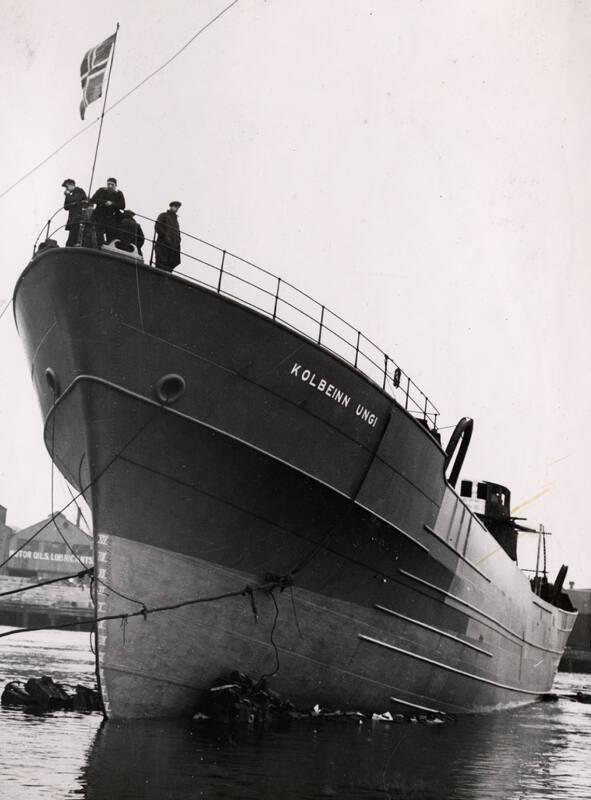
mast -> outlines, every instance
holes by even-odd
[[[90,179],[88,193],[88,197],[90,200],[93,181],[100,143],[106,107],[111,75],[114,59],[117,37],[120,25],[117,23],[114,37],[113,46],[111,53],[111,57],[107,79],[102,111],[100,119],[99,129]]]

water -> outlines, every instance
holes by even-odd
[[[358,722],[337,719],[295,720],[285,729],[265,730],[262,735],[248,728],[223,736],[206,723],[152,721],[102,724],[99,714],[55,713],[39,716],[7,708],[0,710],[0,796],[3,800],[81,798],[92,800],[183,800],[190,798],[259,798],[276,800],[329,798],[399,800],[585,800],[591,797],[591,706],[563,698],[554,703],[538,703],[509,712],[462,718],[455,722],[437,725]],[[52,631],[0,639],[0,682],[48,674],[61,682],[94,685],[94,666],[87,633]],[[580,689],[591,693],[591,675],[559,674],[554,688],[560,695]]]

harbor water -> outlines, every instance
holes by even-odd
[[[101,715],[57,712],[38,715],[11,708],[0,709],[0,796],[5,800],[80,798],[107,800],[183,800],[187,798],[348,798],[383,798],[387,800],[584,800],[591,797],[591,707],[567,697],[578,690],[591,692],[591,675],[559,674],[554,689],[560,698],[554,702],[540,702],[513,710],[473,716],[439,724],[356,721],[349,718],[307,718],[259,731],[244,726],[231,732],[216,730],[209,722],[165,721],[103,723]],[[52,631],[14,635],[0,640],[0,680],[2,687],[10,680],[49,675],[60,683],[94,685],[94,666],[88,633]]]

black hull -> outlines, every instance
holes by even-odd
[[[122,629],[120,619],[99,624],[98,669],[108,714],[114,717],[163,716],[196,711],[214,680],[237,668],[255,677],[273,672],[272,685],[301,705],[349,706],[369,710],[425,708],[433,711],[468,712],[527,702],[549,690],[574,617],[532,596],[527,580],[444,480],[444,453],[430,432],[359,372],[301,335],[244,306],[177,278],[94,251],[60,250],[40,255],[23,274],[15,296],[17,322],[28,352],[46,424],[46,445],[64,475],[84,492],[93,512],[98,573],[98,616],[128,613],[233,593],[238,596],[130,618]],[[161,377],[173,373],[183,376],[187,390],[172,404],[163,403],[156,388]],[[49,367],[59,388],[56,399],[45,375]]]

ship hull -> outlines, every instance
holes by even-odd
[[[445,481],[443,451],[431,433],[362,374],[301,335],[215,293],[144,267],[91,251],[64,250],[40,255],[23,274],[15,296],[17,320],[29,357],[46,424],[46,444],[59,469],[83,492],[92,509],[95,537],[97,619],[98,623],[97,664],[107,716],[118,718],[190,714],[203,707],[212,684],[236,669],[266,680],[300,707],[323,706],[364,710],[472,712],[529,702],[549,689],[574,617],[532,596],[527,580]],[[185,389],[169,403],[157,390],[164,376],[181,375]]]

